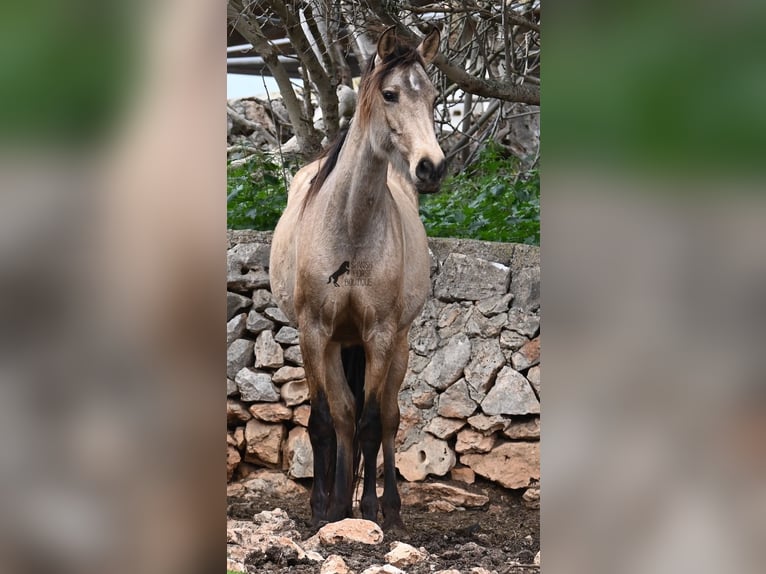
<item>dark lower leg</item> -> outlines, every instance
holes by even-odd
[[[381,429],[379,403],[375,397],[369,397],[366,402],[359,426],[359,438],[364,460],[364,476],[363,493],[361,503],[362,517],[368,520],[376,521],[378,505],[376,489],[377,457],[381,442]]]
[[[398,491],[396,476],[394,449],[394,438],[395,434],[384,434],[383,441],[384,467],[384,491],[381,500],[381,509],[383,516],[383,521],[382,525],[384,529],[388,529],[396,527],[405,528],[400,516],[401,504],[401,500]]]
[[[330,490],[334,480],[336,444],[336,438],[325,394],[320,392],[312,401],[312,408],[308,426],[308,430],[313,452],[314,462],[314,475],[311,496],[312,522],[315,526],[322,522],[327,520],[330,498]]]
[[[328,512],[328,520],[332,522],[344,519],[352,516],[353,460],[353,452],[352,437],[343,436],[339,433],[337,438],[336,457],[334,484]]]

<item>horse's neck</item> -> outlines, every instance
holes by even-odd
[[[390,194],[387,187],[387,176],[388,160],[374,154],[367,137],[358,126],[352,126],[334,170],[336,177],[335,181],[339,207],[343,215],[340,219],[346,228],[349,237],[361,240],[379,227],[375,223],[383,220],[386,211],[389,207]]]

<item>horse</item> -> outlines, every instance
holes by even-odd
[[[383,529],[402,527],[400,497],[397,489],[394,444],[399,422],[398,394],[407,369],[409,353],[408,336],[411,323],[419,314],[430,291],[429,256],[426,234],[418,213],[419,193],[437,193],[447,165],[435,134],[433,108],[437,93],[425,70],[438,52],[440,33],[435,27],[416,48],[402,43],[392,27],[382,34],[361,78],[356,114],[349,126],[319,159],[300,169],[292,181],[286,207],[273,233],[270,269],[272,291],[280,308],[297,327],[312,407],[307,429],[314,456],[314,479],[310,500],[313,527],[352,517],[352,494],[363,454],[363,490],[360,507],[363,518],[377,522],[376,458],[382,444],[384,465],[384,489],[380,502]]]

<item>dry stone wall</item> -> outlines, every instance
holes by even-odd
[[[396,440],[396,466],[406,481],[421,481],[428,476],[448,476],[471,483],[477,474],[510,489],[534,487],[539,479],[540,402],[540,281],[539,248],[531,246],[462,240],[430,239],[432,293],[411,329],[409,367],[399,397],[401,424]],[[312,476],[312,453],[307,431],[310,407],[297,330],[277,306],[270,292],[268,272],[271,235],[265,232],[238,231],[229,233],[227,292],[227,467],[229,479],[249,474],[256,467],[279,468],[295,479]]]

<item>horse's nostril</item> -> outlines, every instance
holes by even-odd
[[[435,179],[440,180],[443,178],[446,172],[447,164],[446,160],[442,160],[436,168],[435,171]]]
[[[416,174],[417,178],[423,181],[429,181],[433,179],[434,169],[434,165],[430,160],[426,159],[421,159],[416,168]]]

